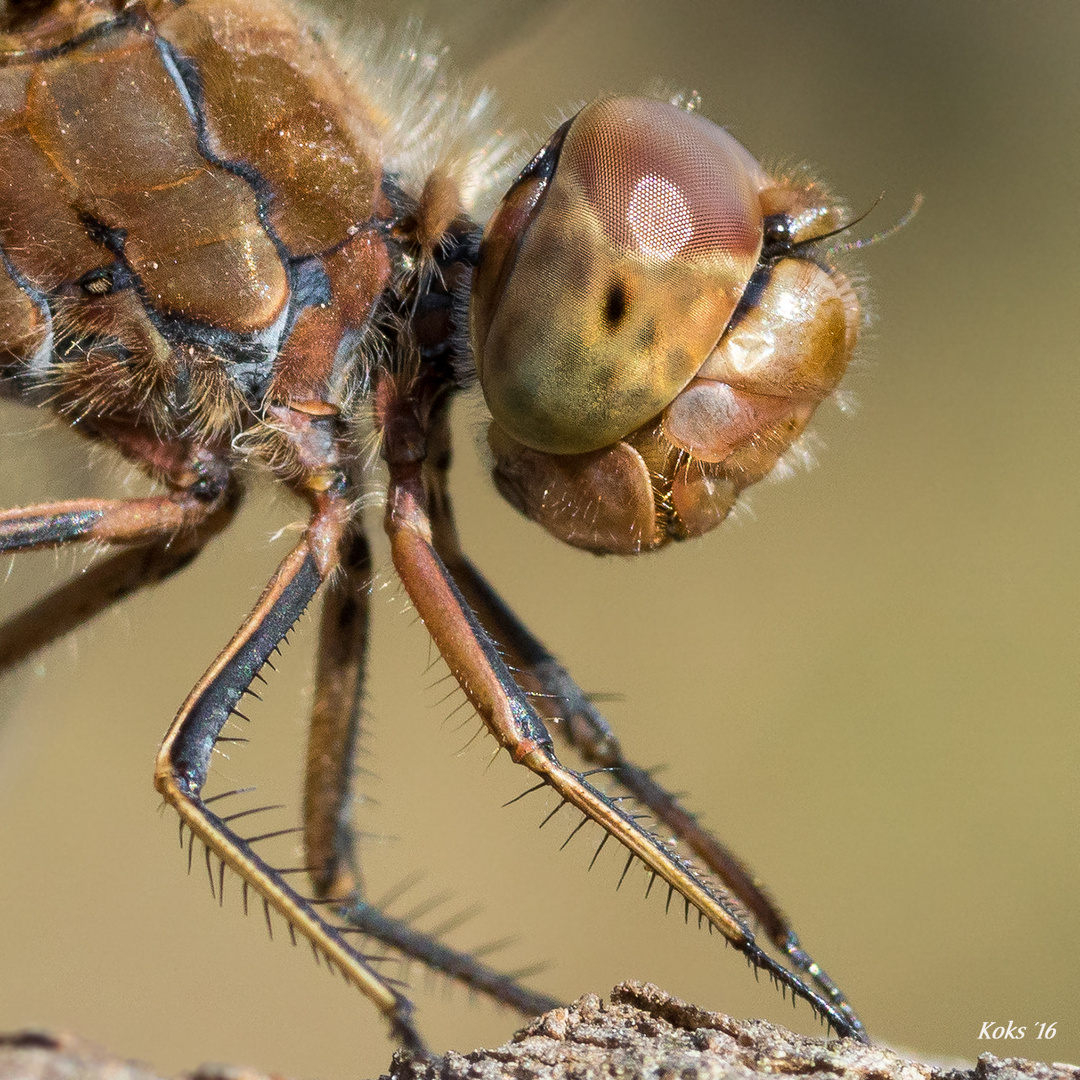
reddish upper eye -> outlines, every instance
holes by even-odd
[[[704,118],[667,103],[635,98],[608,98],[587,106],[558,134],[511,191],[486,230],[474,287],[471,329],[480,381],[495,421],[523,445],[551,453],[580,453],[612,444],[657,414],[689,383],[722,334],[752,274],[761,249],[763,216],[759,192],[769,181],[751,155],[726,132]]]
[[[589,209],[595,213],[605,235],[616,251],[634,255],[646,262],[724,263],[735,272],[752,268],[761,246],[762,228],[757,182],[758,163],[724,130],[696,113],[689,113],[667,103],[641,99],[616,98],[594,103],[576,117],[560,156],[559,168],[576,181]]]

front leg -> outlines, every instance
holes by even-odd
[[[756,941],[746,913],[725,889],[711,883],[656,835],[646,829],[578,773],[560,764],[545,725],[514,678],[434,548],[422,474],[424,438],[409,422],[410,403],[395,413],[388,394],[384,428],[384,454],[391,473],[385,522],[395,567],[416,609],[448,665],[484,723],[515,762],[524,765],[628,850],[627,867],[635,857],[682,898],[688,914],[691,907],[755,965],[812,1006],[840,1034],[866,1040],[860,1021],[844,1000],[825,998],[762,950]]]
[[[451,449],[447,410],[441,407],[432,418],[428,435],[429,456],[424,465],[425,488],[433,545],[474,614],[499,647],[500,655],[512,666],[517,681],[545,717],[556,724],[555,731],[566,739],[586,764],[608,770],[617,783],[645,808],[719,880],[753,916],[775,947],[839,1009],[856,1019],[840,988],[803,947],[789,920],[769,893],[740,858],[710,832],[648,771],[628,759],[607,720],[545,645],[534,636],[462,551],[448,488]]]

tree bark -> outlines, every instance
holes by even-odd
[[[648,984],[625,982],[614,988],[608,1003],[593,993],[537,1018],[502,1047],[463,1054],[452,1052],[431,1060],[417,1060],[399,1051],[381,1080],[773,1080],[785,1076],[824,1080],[1080,1080],[1080,1067],[983,1054],[971,1068],[947,1068],[908,1059],[888,1049],[862,1045],[851,1040],[808,1038],[759,1020],[741,1021],[687,1004]],[[0,1080],[162,1080],[157,1074],[138,1064],[120,1060],[76,1038],[29,1032],[0,1037]],[[204,1066],[184,1075],[183,1080],[273,1080],[251,1070],[225,1066]]]

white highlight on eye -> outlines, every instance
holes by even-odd
[[[693,236],[693,221],[688,201],[678,187],[670,181],[653,173],[642,177],[635,186],[627,207],[627,221],[642,256],[666,260],[672,259]]]

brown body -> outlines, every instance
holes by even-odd
[[[499,745],[619,842],[698,917],[845,1033],[864,1038],[858,1019],[748,870],[624,754],[602,716],[461,553],[447,495],[449,401],[477,375],[494,415],[489,437],[499,490],[557,538],[590,550],[630,554],[703,533],[723,520],[741,490],[771,470],[838,382],[854,347],[860,317],[853,290],[814,243],[839,225],[839,210],[815,183],[771,177],[726,132],[670,103],[605,98],[566,123],[517,181],[482,238],[464,208],[477,153],[414,176],[384,162],[387,114],[345,70],[325,38],[271,0],[9,0],[0,19],[0,390],[57,411],[89,436],[109,442],[165,486],[162,496],[127,501],[81,500],[0,514],[2,552],[91,540],[122,545],[121,552],[0,630],[0,661],[10,664],[126,593],[178,570],[227,524],[240,495],[239,465],[260,459],[310,504],[309,526],[237,633],[184,703],[159,753],[155,784],[181,816],[181,836],[204,845],[213,888],[229,866],[255,894],[372,999],[407,1046],[421,1047],[408,1002],[343,935],[358,930],[529,1013],[553,1002],[363,904],[348,815],[371,569],[355,500],[365,481],[364,428],[373,424],[388,476],[385,523],[396,570],[451,670]],[[212,750],[250,683],[323,583],[327,585],[307,773],[303,868],[272,866],[256,847],[275,832],[243,835],[231,825],[263,807],[218,817],[216,803],[244,793],[204,794]],[[545,715],[586,763],[601,766],[661,824],[669,842],[556,757]],[[749,924],[752,913],[787,966],[761,948]],[[316,897],[304,897],[291,873],[309,874]],[[472,351],[464,341],[470,279]]]
[[[372,220],[379,211],[386,220],[376,125],[362,100],[331,62],[324,46],[272,5],[210,3],[177,5],[166,0],[137,6],[74,4],[71,26],[52,19],[19,39],[27,59],[15,58],[0,69],[3,109],[0,119],[0,226],[8,264],[3,286],[6,360],[35,368],[49,347],[82,346],[49,380],[53,394],[68,410],[152,429],[157,436],[234,431],[263,404],[340,403],[347,381],[343,341],[362,332],[390,273],[386,249]],[[62,317],[47,319],[34,293],[57,297]],[[311,161],[318,161],[318,184],[311,185]]]

